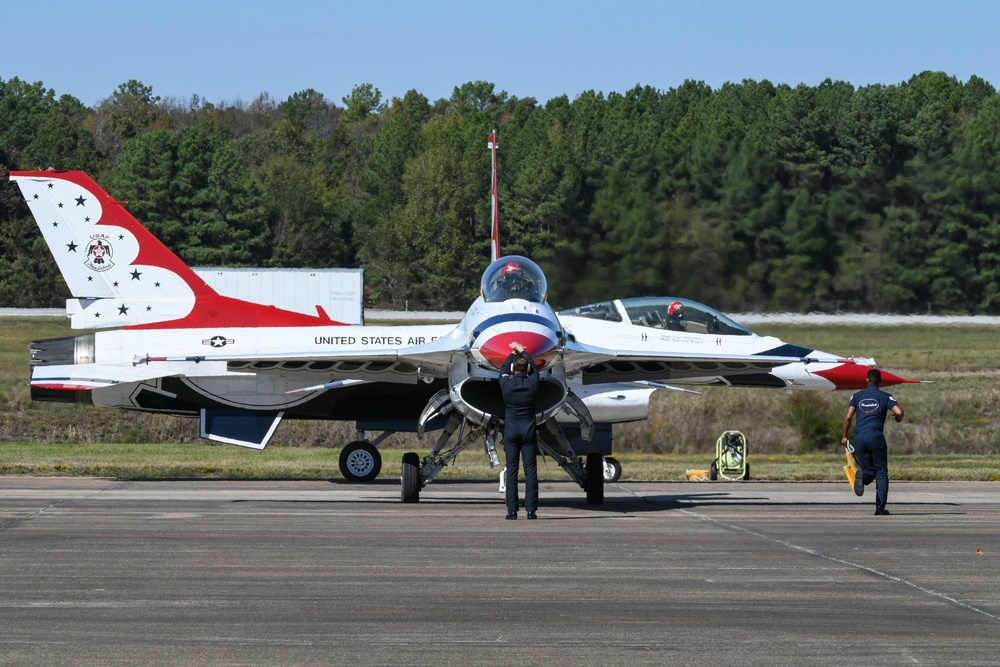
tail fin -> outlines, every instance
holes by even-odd
[[[82,171],[10,172],[10,178],[17,183],[75,299],[66,303],[73,328],[103,328],[121,326],[133,328],[169,328],[338,325],[323,313],[312,316],[222,296],[205,283],[195,272],[136,220],[126,209]]]

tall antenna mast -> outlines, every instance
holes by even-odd
[[[498,147],[497,136],[497,131],[494,129],[488,139],[488,147],[492,153],[492,197],[491,216],[492,220],[491,239],[491,262],[497,260],[499,255],[498,201],[497,168],[497,151]]]

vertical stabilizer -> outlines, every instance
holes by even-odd
[[[74,328],[143,327],[160,326],[183,328],[210,326],[282,326],[336,324],[323,313],[312,316],[221,296],[132,216],[126,209],[82,171],[11,172],[10,177],[19,186],[73,296],[66,306]]]

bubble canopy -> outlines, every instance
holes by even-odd
[[[545,301],[547,290],[547,281],[540,267],[532,261],[524,257],[515,255],[500,258],[491,263],[483,275],[481,283],[481,293],[484,301],[494,303],[514,299],[523,299],[528,301],[541,303]]]

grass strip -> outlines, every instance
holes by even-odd
[[[331,448],[270,447],[262,451],[222,445],[184,444],[78,444],[0,443],[0,474],[43,476],[90,476],[137,480],[162,479],[189,479],[294,480],[341,479],[338,463],[340,450]],[[954,454],[942,455],[894,455],[890,454],[890,478],[894,480],[927,481],[1000,481],[1000,469],[995,456]],[[783,481],[839,481],[845,479],[842,468],[845,462],[842,454],[805,454],[801,455],[759,455],[749,457],[752,480]],[[623,466],[622,481],[684,481],[688,469],[708,469],[712,455],[627,453],[615,456]],[[491,469],[483,456],[476,451],[460,456],[455,464],[442,472],[440,479],[469,480],[490,480],[499,478],[500,468]],[[402,449],[384,449],[381,478],[399,477],[401,470]],[[552,460],[541,459],[539,469],[540,480],[566,481],[566,475]]]

